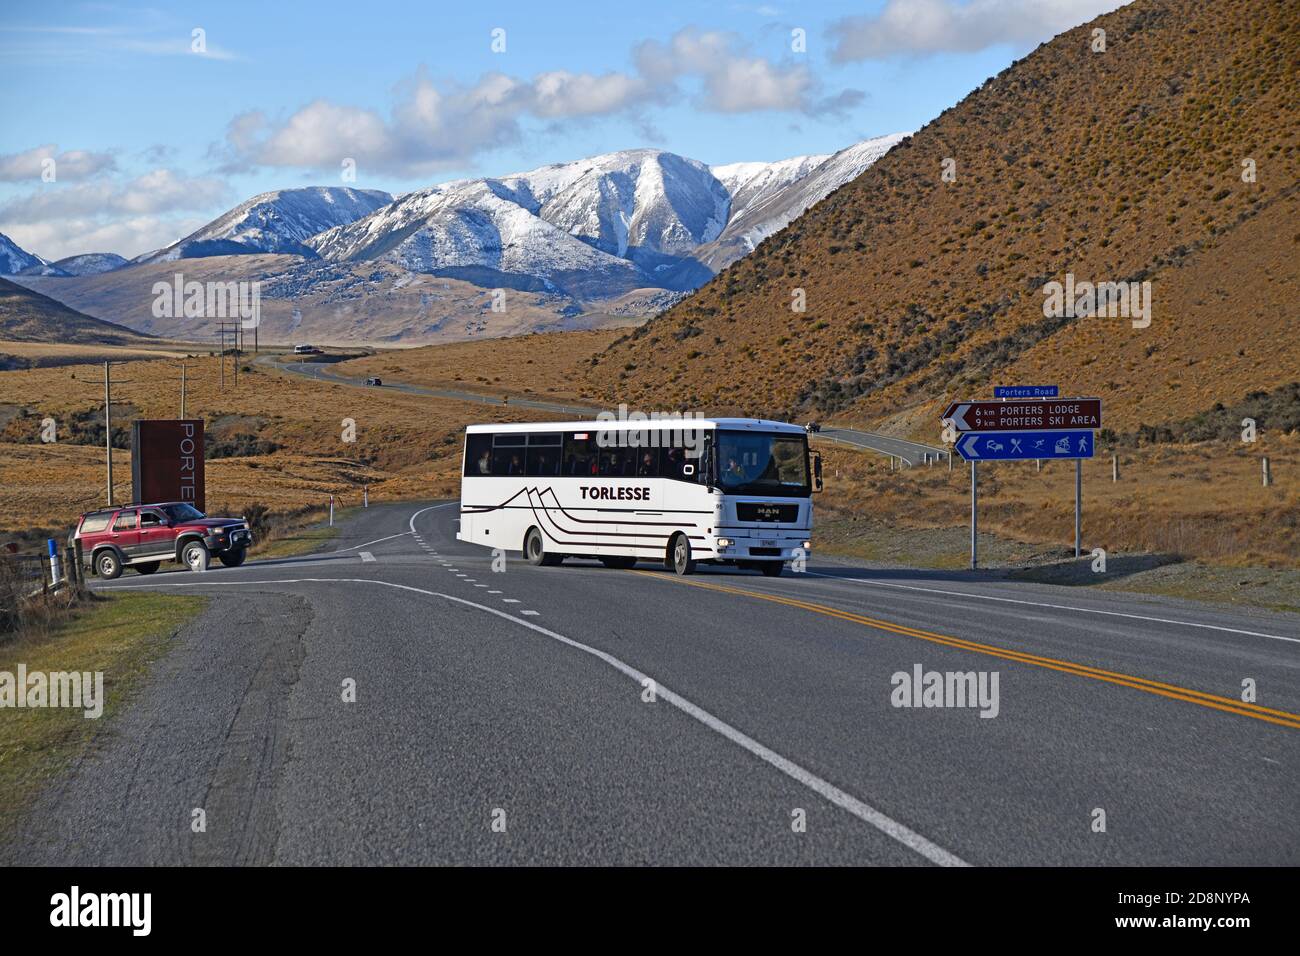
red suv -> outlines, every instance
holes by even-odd
[[[124,506],[82,514],[73,537],[89,567],[102,578],[111,580],[120,576],[124,567],[129,566],[141,574],[152,574],[164,560],[179,562],[194,570],[206,570],[210,556],[215,555],[226,567],[237,567],[244,562],[252,537],[248,522],[242,518],[209,518],[188,503],[168,503]]]

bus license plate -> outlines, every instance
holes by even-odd
[[[760,539],[760,546],[767,547],[776,547],[778,542],[774,539]]]

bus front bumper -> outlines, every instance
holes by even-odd
[[[811,552],[811,544],[806,531],[788,532],[747,535],[740,533],[718,537],[715,541],[717,560],[776,560],[787,561],[808,557]]]

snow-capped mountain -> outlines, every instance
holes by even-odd
[[[715,242],[697,251],[696,258],[715,272],[752,251],[762,240],[784,228],[814,204],[859,175],[910,133],[900,133],[866,140],[830,155],[800,157],[773,163],[742,163],[713,167],[713,172],[728,188],[732,197],[731,213],[725,229]]]
[[[51,265],[63,275],[72,276],[98,275],[126,266],[129,260],[113,253],[87,253],[68,257],[54,261]]]
[[[15,275],[29,269],[35,269],[39,275],[41,269],[49,265],[44,259],[21,248],[4,234],[0,233],[0,275]]]
[[[378,259],[418,272],[455,276],[489,284],[520,285],[540,281],[543,288],[586,297],[610,298],[637,287],[691,290],[788,223],[820,198],[861,172],[902,137],[872,139],[832,155],[807,156],[771,163],[742,163],[713,167],[662,150],[642,149],[616,152],[496,178],[457,181],[409,194],[359,220],[327,231],[305,243],[328,261]]]
[[[393,197],[386,192],[338,187],[308,187],[271,191],[251,198],[195,232],[165,248],[136,258],[134,263],[148,263],[209,256],[257,253],[281,253],[314,257],[314,252],[304,243],[310,238],[332,227],[352,222],[391,202]]]
[[[595,327],[657,312],[705,283],[836,188],[858,175],[904,136],[900,134],[865,141],[833,154],[713,166],[661,150],[636,148],[498,177],[455,180],[394,198],[383,192],[331,187],[280,190],[251,198],[180,241],[119,267],[94,254],[48,264],[34,257],[23,262],[47,271],[22,280],[31,287],[103,318],[166,337],[197,333],[196,329],[139,312],[154,281],[173,272],[174,260],[191,260],[185,270],[227,281],[234,275],[260,280],[268,316],[284,311],[285,333],[327,341],[414,344],[545,328]],[[486,289],[515,289],[509,316],[494,319]]]

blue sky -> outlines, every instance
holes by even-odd
[[[90,250],[135,255],[168,243],[258,191],[304,185],[353,185],[400,192],[463,176],[498,175],[617,149],[652,145],[710,163],[774,159],[838,149],[867,137],[918,128],[1043,40],[1120,4],[1117,0],[873,0],[810,2],[508,2],[231,0],[173,5],[50,1],[6,6],[0,14],[0,83],[7,112],[0,133],[0,231],[47,260]],[[345,159],[355,160],[355,183],[342,178]]]

